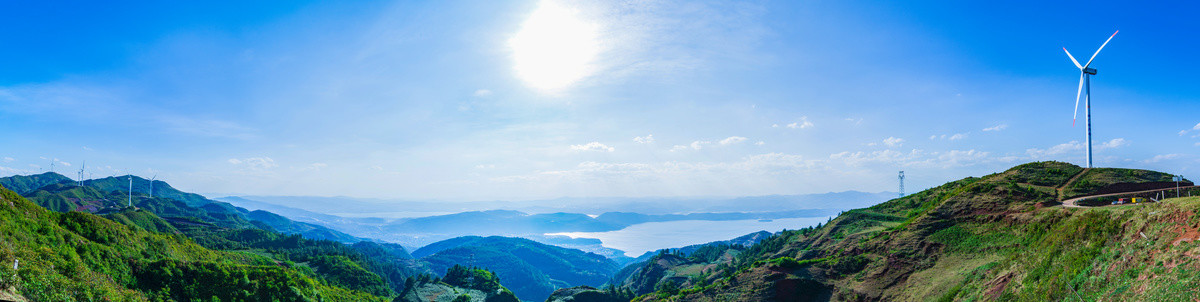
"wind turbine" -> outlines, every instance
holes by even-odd
[[[81,164],[81,168],[78,172],[78,177],[79,181],[78,182],[78,186],[83,186],[84,182],[84,176],[86,165],[86,161],[85,161]]]
[[[1064,51],[1075,65],[1080,69],[1081,73],[1075,106],[1075,111],[1072,125],[1074,126],[1078,113],[1078,108],[1080,95],[1086,90],[1085,105],[1085,119],[1087,126],[1086,132],[1087,134],[1087,168],[1093,168],[1092,159],[1093,155],[1092,148],[1092,131],[1090,117],[1090,76],[1096,74],[1097,70],[1089,67],[1092,62],[1098,54],[1119,31],[1115,31],[1101,46],[1084,65],[1080,65],[1076,59],[1063,47]]]
[[[129,197],[128,202],[129,206],[132,206],[132,185],[133,187],[132,174],[128,175],[129,183]]]
[[[150,185],[149,196],[151,198],[153,198],[153,183],[156,178],[156,174],[155,174],[150,181]]]

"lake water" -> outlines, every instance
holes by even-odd
[[[631,226],[616,231],[600,232],[570,232],[545,234],[568,236],[574,238],[593,238],[601,240],[603,246],[624,251],[628,257],[636,257],[646,252],[666,248],[676,248],[691,245],[731,239],[754,232],[761,231],[775,232],[785,229],[794,230],[827,222],[832,217],[811,217],[809,218],[797,218],[775,219],[771,221],[747,220],[725,221],[701,221],[695,220],[645,223]]]

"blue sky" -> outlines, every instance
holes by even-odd
[[[161,178],[184,190],[211,193],[277,195],[334,195],[404,199],[483,200],[603,196],[726,196],[896,190],[896,170],[906,170],[909,191],[968,176],[980,176],[1038,159],[1084,163],[1084,127],[1070,125],[1078,72],[1062,52],[1061,47],[1087,58],[1115,29],[1120,32],[1092,64],[1100,73],[1093,78],[1096,164],[1103,167],[1143,168],[1188,175],[1200,172],[1200,86],[1195,85],[1200,24],[1192,19],[1195,4],[922,2],[910,3],[839,1],[704,2],[660,0],[624,1],[405,1],[206,3],[0,3],[0,175],[35,173],[56,162],[56,171],[76,171],[84,160],[95,177],[130,173]]]

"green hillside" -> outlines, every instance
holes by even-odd
[[[406,290],[399,295],[393,302],[519,302],[516,296],[501,284],[498,276],[494,273],[485,269],[455,265],[447,269],[442,279],[425,274],[406,280]]]
[[[32,301],[144,301],[168,299],[180,301],[203,300],[240,301],[378,301],[382,299],[366,293],[337,287],[313,278],[305,270],[280,264],[268,258],[249,253],[223,252],[206,249],[179,235],[150,232],[141,227],[120,224],[96,215],[80,212],[58,213],[38,206],[12,191],[0,187],[0,264],[0,289]],[[11,264],[18,260],[19,268],[13,272]]]
[[[0,185],[19,194],[23,194],[48,185],[69,182],[73,182],[70,178],[54,172],[47,172],[42,174],[14,177],[6,177],[0,178]]]
[[[127,225],[136,226],[149,231],[159,233],[177,234],[181,232],[164,219],[150,212],[143,210],[131,208],[102,215],[104,217],[115,222]]]
[[[607,282],[618,269],[617,264],[611,260],[600,255],[538,243],[527,239],[492,236],[488,237],[469,236],[456,238],[433,244],[413,252],[414,255],[428,255],[430,249],[441,249],[431,255],[421,258],[434,271],[442,271],[459,264],[479,267],[494,271],[500,278],[504,279],[511,290],[523,300],[536,301],[545,300],[555,289],[581,285],[600,286]]]
[[[105,191],[94,187],[89,180],[85,187],[70,183],[56,183],[26,192],[29,200],[58,212],[80,211],[100,214],[113,221],[153,232],[182,235],[208,249],[252,254],[266,257],[275,263],[297,266],[311,277],[327,283],[380,296],[390,296],[404,289],[404,279],[420,272],[416,263],[411,262],[401,248],[378,246],[384,252],[378,252],[365,247],[352,247],[339,242],[353,242],[359,239],[318,226],[295,222],[268,212],[258,211],[252,212],[221,202],[206,202],[196,208],[176,199],[135,193],[133,197],[134,208],[124,206],[128,199],[127,190]],[[27,183],[29,176],[13,176],[0,179]],[[190,196],[195,195],[181,192],[177,196]],[[279,234],[278,230],[297,235]]]
[[[691,286],[665,287],[636,301],[801,301],[824,300],[877,301],[1000,301],[1125,300],[1164,301],[1191,298],[1200,281],[1195,272],[1200,271],[1200,222],[1198,198],[1169,199],[1159,203],[1091,208],[1057,207],[1061,189],[1067,196],[1092,194],[1106,187],[1161,182],[1163,173],[1124,169],[1084,169],[1065,163],[1041,162],[1022,165],[1001,173],[957,181],[868,208],[849,211],[820,227],[784,232],[760,242],[738,255],[730,268],[701,275]],[[1102,185],[1078,185],[1079,180]]]
[[[84,184],[106,192],[112,191],[125,192],[130,192],[130,178],[132,178],[132,190],[135,194],[150,195],[151,185],[151,181],[137,176],[126,175],[86,180]],[[153,196],[172,199],[180,201],[192,207],[198,207],[214,202],[198,194],[190,193],[181,191],[174,188],[164,181],[156,180],[153,183]]]
[[[154,181],[154,197],[148,196],[150,181],[133,175],[133,195],[129,195],[128,176],[111,177],[84,181],[83,187],[56,173],[43,174],[23,176],[19,175],[0,178],[0,184],[11,184],[21,186],[24,191],[14,190],[41,206],[58,212],[79,211],[94,213],[104,213],[123,210],[132,198],[132,204],[171,221],[194,220],[224,228],[264,228],[288,234],[299,234],[309,239],[332,240],[347,243],[358,242],[362,239],[318,225],[293,221],[282,216],[264,211],[249,211],[226,203],[209,200],[197,194],[179,191],[162,181]],[[182,228],[186,232],[193,228]]]

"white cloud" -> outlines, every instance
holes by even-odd
[[[494,169],[496,165],[492,164],[481,164],[474,167],[477,169]]]
[[[695,141],[690,144],[691,148],[695,150],[700,150],[706,145],[711,144],[711,142],[709,141]]]
[[[829,155],[830,163],[840,163],[853,167],[871,167],[883,165],[900,167],[909,166],[947,168],[970,166],[990,161],[989,152],[973,150],[952,150],[944,152],[928,152],[918,149],[914,149],[908,152],[895,151],[891,149],[868,152],[842,152]]]
[[[611,152],[615,151],[615,148],[606,145],[598,142],[590,142],[590,143],[579,145],[572,145],[569,147],[573,150],[582,151],[590,151]]]
[[[936,163],[946,167],[953,167],[970,165],[985,160],[988,156],[990,152],[977,151],[973,149],[967,151],[957,150],[953,150],[943,153],[938,154]]]
[[[162,124],[163,128],[169,130],[185,134],[197,136],[229,138],[235,139],[246,140],[258,137],[254,133],[259,130],[243,126],[241,124],[231,121],[211,119],[201,119],[180,115],[162,115],[155,118],[158,123]]]
[[[1157,155],[1152,158],[1143,161],[1143,162],[1148,163],[1155,163],[1163,161],[1168,160],[1176,159],[1182,156],[1182,154],[1164,154],[1160,155]]]
[[[93,151],[94,149],[87,146],[83,146],[82,149],[86,151]]]
[[[719,141],[720,146],[721,145],[730,145],[740,143],[746,140],[747,140],[747,138],[738,136],[732,136]]]
[[[633,138],[633,141],[644,144],[651,143],[655,142],[654,141],[652,134],[649,134],[643,137],[637,137]]]
[[[1047,157],[1047,156],[1063,154],[1069,152],[1076,151],[1084,149],[1084,145],[1077,141],[1072,141],[1070,142],[1056,145],[1047,149],[1039,149],[1035,148],[1027,149],[1026,152],[1034,159],[1039,159]]]
[[[946,134],[938,135],[932,135],[929,137],[931,141],[932,140],[942,139],[947,140],[959,140],[967,138],[969,136],[969,132],[967,133]]]
[[[13,168],[10,167],[0,166],[0,173],[7,174],[24,174],[28,173],[27,171]]]
[[[1117,148],[1128,145],[1129,143],[1123,138],[1117,138],[1101,144],[1098,149],[1102,149]]]
[[[473,94],[476,97],[486,97],[491,95],[494,93],[490,90],[486,89],[480,89],[475,91]]]
[[[880,150],[869,152],[852,152],[846,151],[838,153],[832,154],[829,157],[830,160],[844,163],[850,166],[864,166],[870,164],[888,164],[899,165],[906,162],[912,161],[923,153],[919,150],[913,150],[909,153],[905,153],[893,150]]]
[[[806,160],[800,155],[777,153],[768,153],[743,157],[739,161],[710,163],[698,162],[683,162],[671,161],[656,163],[607,163],[590,161],[582,162],[572,169],[537,172],[533,174],[498,177],[490,180],[497,182],[538,181],[569,181],[598,180],[609,181],[634,180],[641,184],[647,181],[669,181],[700,176],[736,174],[741,176],[793,174],[810,171],[820,167],[811,160]]]
[[[1086,149],[1086,144],[1078,141],[1071,141],[1063,144],[1056,145],[1047,149],[1041,149],[1035,148],[1027,149],[1026,152],[1032,159],[1036,160],[1046,158],[1050,156],[1063,154],[1071,152],[1081,151]],[[1128,141],[1123,138],[1117,138],[1099,144],[1095,149],[1108,149],[1117,148],[1129,145]]]
[[[995,126],[982,129],[982,131],[1000,131],[1005,129],[1009,126],[1006,124],[1000,124]]]
[[[884,144],[890,147],[898,147],[902,145],[905,140],[900,138],[893,137],[889,137],[889,138],[883,140]]]
[[[11,162],[15,160],[14,158],[10,157],[4,157],[3,160],[5,162]]]
[[[772,126],[772,128],[776,128],[780,127],[779,124],[772,124],[771,128]]]
[[[845,118],[844,120],[852,123],[857,126],[861,124],[863,120],[862,118],[856,118],[858,119],[852,118]]]
[[[808,117],[804,116],[800,118],[800,121],[795,122],[788,124],[787,125],[788,128],[793,129],[804,129],[809,128],[815,126],[806,118]]]
[[[328,166],[327,164],[323,163],[313,163],[304,168],[304,170],[319,171],[324,168]]]
[[[1181,130],[1179,133],[1180,136],[1182,136],[1190,132],[1191,131],[1200,131],[1200,123],[1197,124],[1190,129]],[[1191,137],[1196,137],[1200,136],[1200,134],[1196,135]]]
[[[674,145],[670,150],[671,152],[675,152],[685,150],[689,148],[688,146],[684,145]]]
[[[234,165],[243,166],[248,170],[257,171],[264,171],[278,166],[272,158],[268,157],[254,157],[241,159],[232,158],[226,161]]]
[[[755,143],[755,145],[760,146],[765,145],[765,142],[763,141],[759,141]]]

